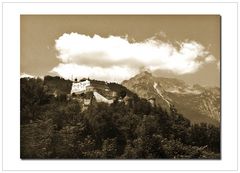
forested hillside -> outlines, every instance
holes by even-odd
[[[117,91],[119,96],[125,93],[133,96],[133,104],[127,106],[122,102],[114,102],[113,104],[99,103],[95,103],[86,110],[82,112],[82,105],[75,100],[67,100],[66,94],[70,92],[71,86],[71,82],[57,77],[54,78],[48,77],[44,79],[24,78],[20,79],[21,95],[21,158],[24,159],[119,159],[220,159],[220,128],[204,123],[191,125],[190,121],[184,117],[172,106],[169,113],[160,107],[162,106],[154,107],[145,99],[139,97],[122,86],[114,83],[107,84],[111,90]],[[56,96],[52,93],[59,92]]]

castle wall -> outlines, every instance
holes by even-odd
[[[85,90],[86,92],[87,87],[91,86],[90,85],[90,81],[89,80],[85,80],[87,81],[73,83],[72,85],[71,94],[73,93],[78,94],[80,94],[84,92]]]

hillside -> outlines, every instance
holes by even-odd
[[[214,126],[202,123],[202,124],[191,125],[189,120],[185,118],[172,106],[168,113],[159,106],[153,106],[145,99],[138,96],[123,86],[113,83],[109,83],[93,80],[95,87],[103,91],[112,90],[117,92],[120,97],[132,96],[132,104],[126,104],[123,102],[115,102],[111,104],[101,103],[94,103],[87,109],[83,111],[82,105],[77,101],[72,99],[68,100],[64,96],[70,88],[68,88],[69,81],[54,76],[50,83],[47,80],[23,78],[20,80],[21,84],[21,110],[20,114],[21,118],[21,158],[24,159],[220,159],[220,129]],[[61,94],[53,95],[57,88]]]
[[[131,96],[132,97],[137,97],[137,95],[123,86],[116,83],[111,83],[113,82],[108,83],[108,82],[91,79],[88,80],[90,81],[92,86],[99,92],[107,97],[108,97],[108,95],[111,91],[115,91],[118,95],[122,95],[122,94]],[[44,86],[46,86],[49,93],[53,93],[56,92],[59,94],[69,94],[71,90],[72,82],[73,81],[67,80],[66,80],[57,76],[45,76],[43,82],[44,82]]]
[[[169,112],[170,108],[170,105],[174,105],[176,109],[193,123],[199,123],[203,122],[213,124],[218,126],[220,121],[220,89],[216,87],[215,88],[203,87],[199,85],[195,85],[191,86],[185,83],[184,81],[172,78],[155,77],[151,73],[147,72],[143,72],[127,80],[123,81],[122,84],[124,86],[141,97],[148,99],[149,98],[155,98],[158,105]]]

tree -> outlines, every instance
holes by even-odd
[[[32,120],[36,120],[39,116],[41,114],[40,109],[41,111],[41,106],[49,103],[51,97],[48,93],[47,95],[47,88],[43,85],[43,81],[39,78],[38,79],[28,78],[22,78],[20,81],[21,85],[20,86],[20,95],[21,103],[20,101],[21,119],[21,124],[26,123],[27,123]]]
[[[117,152],[117,141],[116,136],[115,138],[109,139],[109,138],[104,140],[103,142],[102,149],[103,158],[108,158],[106,159],[112,158],[116,158]]]

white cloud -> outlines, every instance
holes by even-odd
[[[21,73],[20,78],[33,78],[38,79],[36,78],[44,79],[44,76],[36,76],[25,73]]]
[[[153,37],[141,42],[129,42],[127,37],[110,36],[106,38],[96,35],[92,37],[86,35],[76,33],[64,34],[56,40],[56,44],[55,46],[58,53],[57,58],[62,62],[51,70],[54,72],[65,78],[71,78],[72,74],[74,76],[96,78],[96,79],[120,82],[125,79],[129,78],[138,73],[140,68],[144,67],[152,71],[157,70],[167,70],[179,75],[196,72],[202,65],[215,61],[215,57],[208,52],[203,45],[194,41],[190,41],[171,43],[158,40]]]
[[[62,63],[57,66],[58,67],[53,68],[52,72],[56,72],[61,76],[65,78],[71,78],[73,74],[74,79],[76,77],[88,77],[96,79],[101,80],[116,82],[122,81],[138,73],[138,70],[131,68],[125,67],[121,67],[115,66],[107,68],[97,67],[91,67],[83,65],[73,64],[64,64]]]
[[[20,78],[36,78],[36,77],[26,73],[21,73]]]
[[[212,55],[210,55],[205,58],[205,62],[210,63],[215,61],[216,60],[214,56]]]
[[[220,71],[220,61],[218,61],[217,63],[217,67]]]

